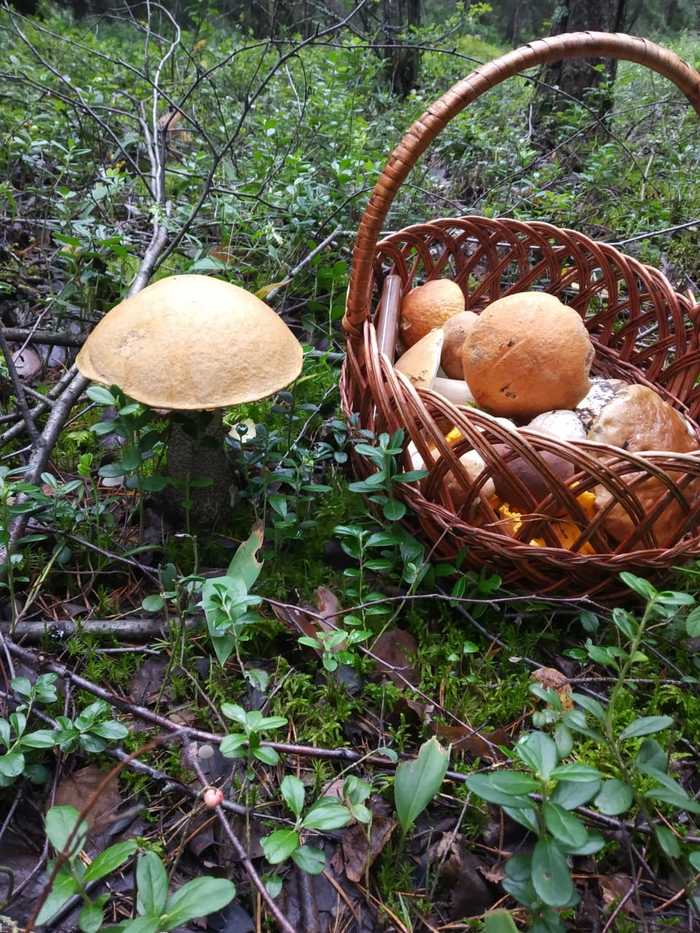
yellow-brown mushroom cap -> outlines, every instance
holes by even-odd
[[[269,306],[244,289],[215,278],[201,275],[176,275],[159,280],[111,309],[92,331],[75,361],[80,372],[94,382],[119,386],[126,395],[151,407],[175,410],[216,409],[264,398],[290,384],[301,372],[303,349],[284,322]]]

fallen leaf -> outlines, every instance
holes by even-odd
[[[417,647],[415,639],[409,632],[398,628],[390,628],[381,634],[372,647],[372,652],[377,660],[377,668],[399,687],[405,687],[407,683],[413,686],[417,685],[419,678],[417,668],[409,662],[416,655]]]
[[[506,756],[501,752],[498,746],[509,746],[513,743],[507,733],[502,729],[497,729],[492,732],[479,732],[473,731],[463,726],[456,726],[437,723],[435,727],[436,734],[448,740],[452,746],[453,752],[460,754],[468,754],[476,758],[483,758],[492,762],[502,762],[506,760]]]
[[[362,824],[356,823],[347,828],[344,833],[341,841],[346,877],[353,882],[361,882],[369,869],[381,853],[391,837],[398,823],[389,816],[374,815],[369,832],[369,840],[367,837],[368,827]]]
[[[65,777],[58,786],[55,794],[54,805],[70,805],[81,811],[108,773],[101,770],[93,765],[89,765]],[[84,818],[90,828],[89,839],[101,834],[119,818],[117,812],[122,802],[119,786],[118,776],[114,776],[107,783],[100,793],[94,805]]]
[[[568,710],[573,708],[573,702],[571,696],[572,691],[568,678],[560,671],[554,668],[548,667],[540,667],[532,673],[531,679],[539,683],[542,687],[556,691],[561,701],[563,709]]]
[[[623,874],[615,874],[608,876],[603,876],[599,877],[599,884],[602,892],[603,902],[606,907],[616,906],[621,900],[627,896],[630,889],[635,887],[635,882],[631,877]],[[632,897],[628,897],[622,907],[622,911],[630,915],[640,917],[639,907]]]

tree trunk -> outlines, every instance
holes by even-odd
[[[383,0],[383,24],[384,42],[389,48],[384,49],[384,58],[392,93],[405,98],[417,85],[420,66],[420,50],[410,45],[403,45],[403,36],[409,28],[419,26],[421,21],[421,0]]]
[[[616,74],[616,61],[597,58],[582,59],[578,58],[553,63],[544,67],[538,77],[544,84],[537,87],[533,103],[533,124],[546,144],[553,141],[553,116],[560,110],[572,105],[571,98],[589,103],[602,120],[612,106],[612,87]],[[622,31],[624,27],[627,0],[563,0],[553,19],[551,34],[584,31]],[[559,94],[543,85],[558,87],[564,94]]]

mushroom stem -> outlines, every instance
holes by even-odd
[[[192,528],[209,529],[222,518],[230,504],[231,472],[225,453],[226,430],[223,423],[221,411],[173,414],[168,447],[167,473],[175,484],[167,490],[166,499],[170,507],[184,512]]]

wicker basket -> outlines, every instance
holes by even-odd
[[[488,565],[501,574],[506,584],[548,594],[609,596],[619,589],[619,572],[628,569],[647,576],[700,556],[700,455],[659,452],[632,453],[592,442],[569,443],[520,429],[516,434],[474,409],[454,406],[432,390],[417,390],[392,367],[396,322],[382,317],[393,282],[401,294],[420,281],[449,276],[462,286],[467,308],[477,312],[504,294],[539,289],[552,293],[581,313],[596,348],[595,374],[649,385],[696,423],[700,414],[700,342],[697,328],[700,305],[673,290],[664,275],[613,248],[574,231],[544,223],[475,217],[440,219],[412,226],[376,242],[392,200],[416,161],[449,120],[491,87],[530,67],[570,57],[614,57],[644,64],[675,82],[700,115],[700,75],[671,52],[645,40],[619,34],[574,33],[534,42],[479,68],[445,94],[409,130],[386,164],[358,229],[344,323],[349,344],[340,388],[344,410],[360,427],[378,433],[402,428],[431,471],[421,483],[397,486],[437,556],[448,558],[463,550],[472,566]],[[540,472],[548,492],[538,501],[532,499],[519,528],[504,530],[504,520],[481,492],[490,477],[517,483],[508,464],[522,457]],[[612,540],[604,526],[611,509],[630,517],[626,540]],[[472,481],[458,458],[473,447],[487,463],[484,472]],[[548,452],[572,463],[575,475],[562,483],[542,458]],[[593,514],[582,506],[582,492],[609,491],[609,504]],[[651,482],[664,491],[649,511],[641,502]],[[661,540],[658,518],[674,512],[670,540]],[[577,531],[565,549],[555,531],[558,521]],[[363,477],[374,471],[369,462],[355,455],[354,468]],[[451,445],[444,437],[454,427],[463,437]],[[459,490],[460,507],[455,506],[454,491]]]

